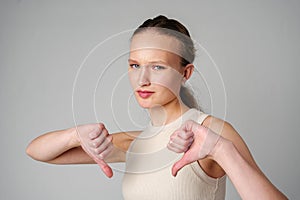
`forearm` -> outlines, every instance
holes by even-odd
[[[274,200],[278,199],[287,199],[263,174],[258,171],[247,162],[241,155],[235,147],[233,143],[225,139],[221,139],[217,144],[213,153],[213,158],[224,170],[229,177],[242,198],[243,199],[270,199]]]
[[[26,153],[31,157],[36,160],[47,162],[52,160],[56,158],[65,152],[75,147],[81,146],[80,145],[80,144],[76,137],[76,130],[75,128],[71,128],[69,129],[51,132],[45,134],[38,137],[31,142],[28,146],[26,150]]]

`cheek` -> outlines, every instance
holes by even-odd
[[[158,86],[159,88],[159,97],[162,99],[171,99],[178,96],[180,94],[175,92],[174,93],[174,89],[171,90],[169,86],[168,88],[160,85]]]
[[[163,87],[165,91],[168,91],[174,95],[178,95],[180,90],[181,85],[182,77],[179,73],[175,72],[177,73],[169,73],[163,76],[155,78],[153,78],[152,83],[154,83]]]
[[[138,86],[138,80],[139,76],[136,72],[132,71],[129,71],[128,74],[129,81],[133,89],[137,88]]]

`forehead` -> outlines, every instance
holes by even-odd
[[[181,56],[180,51],[181,43],[174,37],[158,33],[154,31],[144,31],[133,36],[130,46],[130,58],[133,59],[151,60],[152,59],[162,59],[169,62],[174,61],[178,62],[179,61]]]

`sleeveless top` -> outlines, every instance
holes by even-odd
[[[207,200],[213,199],[216,200],[225,199],[225,195],[226,175],[220,178],[213,178],[208,176],[201,168],[197,161],[183,167],[178,173],[176,177],[173,177],[171,171],[173,164],[183,156],[183,152],[179,154],[169,150],[167,147],[171,134],[183,124],[187,120],[193,120],[201,124],[208,115],[202,112],[192,108],[187,111],[180,117],[174,121],[163,126],[152,126],[151,123],[147,127],[131,144],[126,154],[126,169],[122,183],[123,200],[142,200],[146,199],[153,200]]]

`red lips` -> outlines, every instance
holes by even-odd
[[[137,92],[141,98],[145,98],[145,99],[150,97],[154,92],[145,90],[138,90]]]

